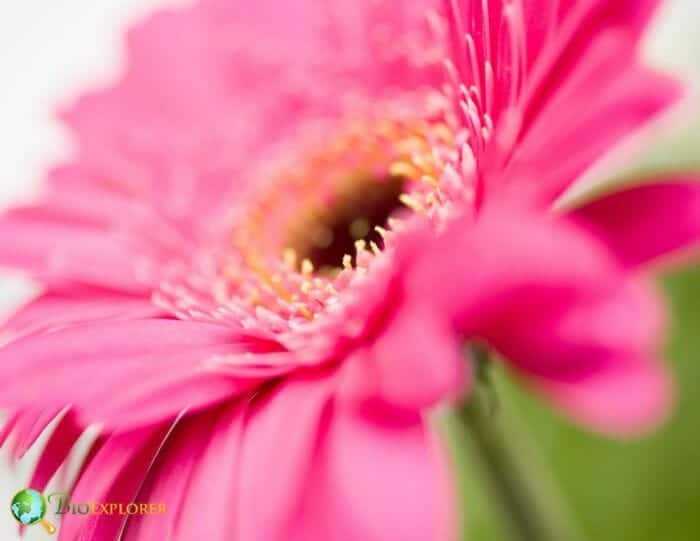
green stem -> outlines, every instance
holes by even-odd
[[[528,444],[530,439],[516,428],[511,419],[506,418],[501,404],[497,404],[495,392],[490,380],[488,354],[476,348],[471,352],[476,361],[476,373],[479,381],[470,398],[459,411],[459,417],[468,434],[468,438],[476,464],[486,486],[504,520],[511,541],[580,541],[581,535],[566,512],[563,499],[550,476]]]

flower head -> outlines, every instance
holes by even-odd
[[[15,336],[0,352],[0,403],[14,412],[0,439],[13,435],[19,456],[53,417],[61,416],[31,483],[41,489],[56,471],[85,425],[99,424],[103,430],[77,481],[73,497],[102,501],[165,501],[177,514],[128,520],[123,539],[407,539],[442,539],[454,536],[453,496],[442,450],[430,422],[430,408],[463,395],[470,381],[461,353],[463,340],[486,340],[550,397],[582,421],[610,431],[635,430],[658,419],[667,405],[667,379],[651,358],[659,334],[655,299],[632,273],[639,265],[698,238],[697,189],[686,183],[632,190],[552,218],[548,208],[606,151],[681,96],[678,85],[632,61],[655,2],[510,0],[391,3],[367,0],[294,3],[204,0],[191,7],[157,14],[129,33],[126,71],[115,85],[84,97],[62,115],[76,137],[76,156],[50,173],[42,201],[9,211],[0,221],[0,262],[29,270],[47,289],[5,325]],[[88,521],[67,517],[62,527],[63,538],[112,539],[125,525],[113,517],[93,517]],[[202,525],[200,503],[214,490],[222,491],[209,511],[222,520]],[[664,234],[649,231],[644,219],[658,219]],[[611,210],[639,224],[609,220]],[[629,390],[630,401],[614,400],[621,389]],[[670,213],[683,216],[682,224],[668,220]]]

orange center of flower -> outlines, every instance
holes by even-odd
[[[442,202],[440,182],[443,165],[434,148],[452,143],[452,134],[446,125],[398,121],[382,121],[377,123],[357,122],[350,126],[327,147],[305,153],[299,162],[283,168],[268,189],[258,194],[236,221],[234,228],[235,257],[230,261],[228,278],[246,288],[247,301],[257,307],[262,307],[287,319],[298,315],[312,320],[352,278],[354,273],[367,271],[390,243],[392,235],[407,217],[416,213],[430,218]]]

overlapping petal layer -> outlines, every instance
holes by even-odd
[[[491,209],[483,213],[476,224],[457,223],[438,240],[433,242],[427,257],[418,259],[407,277],[404,310],[409,311],[425,306],[444,320],[453,330],[438,351],[458,348],[464,339],[484,342],[506,359],[518,373],[546,391],[565,412],[592,427],[615,434],[635,433],[657,423],[667,414],[672,394],[672,387],[662,365],[652,360],[659,347],[664,328],[664,315],[659,299],[644,281],[630,274],[604,243],[571,220],[527,213],[511,208],[507,211]],[[427,348],[413,353],[416,358],[422,357],[427,368],[433,363]],[[437,284],[450,284],[450,288],[440,288]],[[418,237],[413,241],[422,243],[426,240]]]

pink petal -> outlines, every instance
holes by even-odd
[[[534,287],[511,298],[512,305],[492,314],[478,323],[475,332],[509,360],[520,371],[527,375],[555,378],[567,381],[601,370],[611,357],[637,354],[641,352],[651,354],[659,348],[665,325],[664,310],[654,290],[636,282],[621,281],[615,286],[607,285],[578,299],[568,299],[551,289]]]
[[[521,129],[527,131],[531,123],[540,113],[541,107],[549,102],[565,84],[569,77],[575,77],[580,59],[585,57],[585,50],[597,41],[601,35],[615,33],[621,37],[610,56],[627,61],[636,54],[640,38],[660,0],[623,0],[612,2],[601,0],[524,0],[520,2],[508,2],[504,0],[475,1],[461,0],[445,0],[453,47],[453,61],[465,86],[475,86],[496,124],[504,111],[513,104],[509,95],[514,74],[523,71],[522,98],[518,103],[523,115]],[[473,40],[477,65],[472,67],[465,38],[468,34]],[[492,69],[489,78],[486,66],[487,61]],[[606,80],[600,80],[600,85],[604,87]],[[486,84],[488,80],[494,80],[493,85]]]
[[[640,52],[640,39],[658,5],[659,0],[623,0],[612,2],[601,0],[525,0],[521,2],[446,0],[452,37],[453,57],[460,88],[469,89],[471,112],[495,129],[484,148],[474,142],[470,143],[477,159],[479,180],[485,187],[477,190],[477,201],[508,197],[521,203],[548,206],[594,164],[683,96],[682,86],[670,78],[643,67]],[[480,128],[470,128],[470,122],[465,122],[475,139],[481,139]]]
[[[604,367],[571,381],[562,381],[538,379],[533,380],[534,385],[568,415],[582,424],[607,434],[628,437],[644,434],[662,424],[668,418],[674,399],[674,385],[671,377],[663,365],[657,361],[641,357],[609,358]]]
[[[558,3],[560,7],[548,39],[542,37],[542,30],[528,33],[529,39],[538,41],[543,45],[541,50],[529,51],[529,58],[535,59],[527,83],[524,100],[525,108],[523,127],[526,131],[531,120],[537,116],[541,107],[551,100],[566,84],[568,77],[575,77],[580,63],[586,56],[587,49],[598,47],[598,40],[614,34],[619,36],[614,47],[608,49],[610,57],[627,62],[637,55],[640,39],[661,0],[622,0],[614,2],[603,0],[564,0]],[[530,0],[528,10],[532,19],[531,28],[543,25],[540,16],[541,3],[551,4],[550,0]],[[606,80],[598,80],[599,88],[604,88]]]
[[[445,454],[417,415],[395,417],[385,411],[369,418],[332,401],[333,375],[321,373],[291,380],[252,400],[238,402],[182,420],[176,427],[150,473],[138,501],[166,502],[173,517],[140,517],[129,520],[125,540],[173,536],[178,541],[203,536],[216,541],[233,538],[243,540],[298,540],[449,539],[455,534],[452,511],[453,493],[445,472]],[[202,522],[200,506],[194,504],[209,499],[213,491],[220,496],[210,504],[220,520]]]
[[[48,214],[41,216],[18,209],[0,217],[0,265],[21,268],[48,280],[63,281],[74,281],[137,292],[146,291],[146,285],[152,277],[148,268],[139,268],[139,261],[144,265],[149,264],[140,253],[138,247],[126,240],[102,229],[79,223],[55,220]]]
[[[118,433],[108,438],[84,471],[71,494],[71,501],[75,503],[95,502],[104,503],[127,504],[133,502],[146,474],[167,434],[169,425],[141,429],[124,433]],[[73,541],[80,539],[95,541],[112,541],[118,537],[126,518],[117,514],[94,514],[86,515],[68,513],[64,515],[59,534],[59,541]],[[49,503],[50,508],[55,509],[59,501],[55,496]]]
[[[315,98],[326,100],[331,97],[327,92],[340,84],[373,99],[399,88],[411,90],[442,81],[442,73],[433,66],[422,66],[418,51],[421,46],[437,46],[428,39],[432,37],[426,22],[427,13],[438,8],[439,0],[417,0],[405,3],[397,3],[390,0],[337,0],[332,3],[310,0],[303,5],[283,6],[273,0],[261,0],[253,10],[243,4],[224,0],[206,0],[205,7],[212,17],[236,27],[239,40],[247,45],[251,54],[261,54],[257,64],[268,62],[281,66],[282,73],[289,67],[292,74],[312,76],[317,86]],[[268,36],[264,43],[260,43],[259,35]]]
[[[305,482],[324,423],[333,379],[320,374],[316,376],[296,378],[286,381],[250,400],[246,399],[228,404],[221,408],[184,419],[174,430],[146,483],[139,500],[164,502],[168,505],[170,516],[139,517],[130,521],[125,539],[163,539],[171,537],[175,540],[187,541],[203,536],[214,541],[223,541],[233,538],[247,541],[287,539],[287,527],[297,511],[302,496],[306,490]],[[209,502],[208,512],[219,516],[218,520],[202,520],[201,501]],[[211,493],[220,496],[211,502]]]
[[[602,0],[562,0],[555,2],[551,0],[524,0],[526,13],[529,20],[527,36],[531,62],[540,64],[539,69],[546,73],[558,68],[561,72],[566,72],[566,64],[575,63],[580,56],[581,49],[585,47],[598,36],[612,30],[627,35],[630,47],[635,47],[646,29],[661,2],[657,0],[620,0],[613,2]],[[543,24],[542,13],[548,13],[551,27]]]
[[[585,172],[604,156],[620,146],[623,141],[683,96],[682,87],[675,81],[634,65],[620,69],[620,60],[610,54],[620,37],[615,35],[602,38],[588,49],[576,72],[571,75],[548,103],[544,105],[539,115],[519,144],[512,162],[502,173],[504,182],[513,193],[513,199],[530,202],[545,207],[550,205]],[[579,111],[576,115],[569,114],[573,110]]]
[[[52,289],[34,299],[18,310],[2,325],[2,331],[16,336],[51,329],[81,322],[104,320],[154,317],[163,312],[145,296],[131,295],[103,289],[72,285]]]
[[[236,523],[234,527],[241,540],[252,541],[259,539],[288,539],[287,529],[307,488],[307,474],[314,465],[314,454],[326,427],[334,381],[333,374],[318,373],[314,375],[298,377],[282,384],[269,395],[252,403],[249,419],[243,435],[238,485],[240,492],[236,500]],[[269,490],[269,486],[275,486],[274,492]],[[306,539],[315,539],[309,535]]]
[[[68,457],[73,446],[82,434],[84,429],[75,422],[72,412],[68,411],[60,420],[54,428],[52,433],[43,449],[31,478],[29,486],[39,491],[43,491],[58,470],[63,464]]]
[[[245,341],[237,331],[219,325],[175,320],[135,320],[90,323],[62,329],[51,333],[27,337],[8,344],[0,352],[0,403],[11,408],[29,407],[36,402],[61,408],[72,403],[82,423],[98,422],[113,426],[132,426],[174,417],[186,408],[197,409],[233,396],[258,384],[267,377],[264,354],[237,362],[243,372],[239,378],[234,365],[227,365],[225,370],[219,370],[215,361],[219,357],[260,350],[255,342]],[[28,370],[34,375],[27,382],[23,375]],[[284,371],[291,367],[285,363]],[[23,385],[16,384],[22,378]]]
[[[401,5],[387,1],[356,0],[328,3],[313,1],[291,7],[267,0],[252,6],[239,2],[208,0],[192,6],[160,11],[134,27],[128,34],[126,66],[123,75],[114,86],[85,95],[61,115],[77,139],[79,168],[72,168],[72,173],[95,182],[82,183],[134,196],[178,228],[196,234],[217,218],[249,179],[242,169],[286,136],[294,134],[300,118],[339,112],[338,89],[372,99],[402,88],[412,89],[442,79],[442,70],[434,66],[423,69],[408,55],[389,54],[388,48],[419,50],[428,37],[424,8],[434,5],[433,0],[417,1]]]
[[[599,237],[623,264],[632,268],[651,263],[658,259],[685,249],[697,249],[700,242],[700,184],[692,179],[681,178],[622,190],[595,200],[572,212],[573,217]]]
[[[227,442],[238,443],[239,435],[234,426],[242,417],[244,409],[235,405],[226,405],[221,408],[213,408],[198,414],[186,416],[177,423],[158,455],[135,501],[139,503],[162,504],[166,506],[166,513],[129,517],[123,540],[174,539],[183,511],[188,505],[197,509],[203,500],[214,506],[219,503],[230,504],[226,491],[236,486],[233,481],[221,482],[221,477],[228,467],[235,466],[237,450],[231,449]],[[189,489],[198,470],[208,467],[218,468],[218,479],[209,489],[223,496],[212,501],[211,494],[199,502],[193,499]],[[199,526],[225,524],[231,513],[230,508],[220,521],[201,521],[201,514],[195,524]]]
[[[409,295],[421,304],[432,302],[438,312],[454,320],[459,328],[466,329],[491,317],[492,313],[502,313],[519,305],[524,310],[547,305],[549,297],[562,304],[599,290],[601,284],[616,284],[621,275],[609,253],[596,239],[564,220],[537,213],[523,212],[515,208],[502,205],[486,208],[475,222],[465,219],[451,227],[446,234],[429,242],[430,236],[416,235],[412,241],[407,241],[402,248],[407,254],[416,253],[406,288]],[[529,291],[533,292],[529,301],[538,303],[533,305],[513,301]]]
[[[14,439],[11,451],[12,457],[16,460],[20,459],[25,455],[51,423],[55,420],[60,413],[62,408],[37,406],[35,405],[25,410],[18,412],[11,418],[8,433]]]
[[[422,541],[457,538],[453,512],[455,494],[445,475],[445,453],[435,442],[434,435],[418,414],[396,417],[382,411],[370,416],[361,415],[355,410],[338,406],[329,420],[328,429],[314,461],[299,522],[292,525],[286,539],[297,541],[316,539],[339,541],[382,541],[393,539]]]
[[[622,358],[651,357],[659,347],[665,321],[663,309],[654,290],[645,283],[631,277],[617,266],[603,245],[573,222],[555,217],[521,213],[512,208],[486,210],[475,224],[458,223],[420,255],[413,266],[407,287],[408,307],[432,301],[434,310],[451,322],[455,333],[465,340],[481,340],[503,356],[524,377],[567,386],[605,376],[610,366]],[[649,403],[667,407],[667,392],[659,386],[647,386],[642,379],[629,378],[630,384],[637,382],[641,385],[629,393],[657,392],[657,396],[648,397]],[[664,411],[644,410],[648,427],[655,424]],[[645,421],[641,413],[634,421],[640,428]],[[421,247],[429,245],[418,239]],[[619,417],[626,416],[622,408]],[[588,420],[578,415],[576,420]]]
[[[244,434],[245,412],[245,402],[227,410],[212,428],[208,443],[204,447],[201,457],[194,466],[190,478],[185,499],[182,504],[177,522],[172,533],[173,541],[185,541],[202,537],[214,541],[225,541],[232,538],[236,527],[235,519],[235,504],[241,499],[249,496],[240,490],[239,475],[248,468],[241,463],[241,445]],[[207,502],[207,515],[217,517],[215,520],[202,520],[201,506],[202,502]],[[216,501],[212,501],[212,493],[218,494]]]
[[[461,344],[456,339],[452,329],[443,317],[433,313],[429,303],[416,302],[407,307],[399,306],[375,343],[346,361],[343,367],[342,393],[355,401],[383,400],[395,407],[419,411],[447,401],[456,400],[464,393],[469,377],[461,352]]]
[[[13,216],[21,216],[27,219],[43,220],[68,223],[74,223],[97,228],[116,227],[120,222],[143,221],[156,218],[149,214],[149,208],[140,200],[127,193],[121,193],[100,184],[99,180],[91,177],[89,171],[77,164],[68,167],[56,168],[50,172],[46,182],[47,188],[35,205],[12,209]]]
[[[14,429],[22,415],[16,412],[15,413],[9,414],[6,419],[0,430],[0,448],[2,448],[8,439],[12,434]]]

